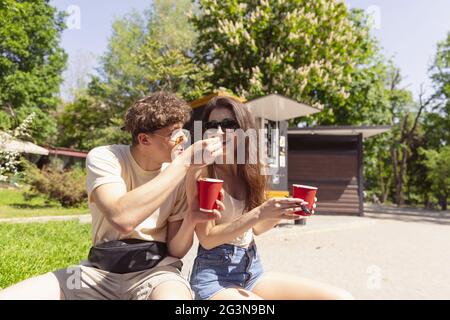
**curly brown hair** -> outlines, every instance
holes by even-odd
[[[169,125],[181,122],[185,123],[189,121],[192,109],[187,102],[179,98],[174,94],[168,92],[160,91],[151,94],[135,102],[127,111],[125,115],[125,125],[123,129],[131,133],[133,142],[133,144],[138,144],[137,137],[139,133],[153,132]]]

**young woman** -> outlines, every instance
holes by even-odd
[[[264,169],[261,161],[249,161],[251,152],[256,152],[250,145],[249,141],[237,139],[236,130],[241,129],[246,133],[250,129],[256,130],[252,117],[246,106],[234,99],[226,97],[216,97],[209,102],[204,111],[203,118],[205,129],[214,134],[223,136],[223,147],[224,159],[205,168],[188,173],[187,182],[191,186],[187,188],[187,197],[194,200],[197,194],[194,184],[201,177],[217,178],[224,181],[224,210],[218,219],[196,225],[196,233],[200,243],[191,273],[190,282],[197,299],[211,299],[215,300],[242,299],[351,299],[352,297],[348,292],[325,284],[295,276],[278,273],[264,273],[254,237],[271,229],[283,219],[291,220],[301,218],[293,212],[299,209],[299,204],[304,203],[302,199],[286,198],[275,198],[266,200],[266,176],[262,174]],[[241,165],[237,160],[237,152],[243,143],[245,151],[245,161]],[[229,151],[235,153],[229,158],[234,159],[233,164],[226,160]],[[234,148],[226,147],[234,139]]]

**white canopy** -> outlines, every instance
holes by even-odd
[[[272,94],[252,100],[246,103],[252,114],[256,117],[264,118],[273,121],[280,121],[292,119],[297,117],[310,115],[322,111],[318,109],[296,101],[290,98],[276,94]]]
[[[387,132],[391,129],[391,126],[380,126],[374,125],[376,126],[318,126],[314,127],[294,128],[289,128],[288,135],[305,135],[309,134],[314,135],[357,135],[362,134],[364,139],[380,134]]]
[[[12,139],[8,141],[2,141],[0,144],[0,150],[5,151],[24,153],[38,154],[43,155],[48,155],[49,151],[46,149],[30,142],[18,140],[16,139]]]

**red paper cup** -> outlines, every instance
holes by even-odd
[[[317,187],[302,185],[294,184],[292,187],[292,193],[294,198],[299,198],[309,203],[305,206],[310,210],[314,209],[313,208],[314,200],[318,189]],[[295,213],[306,216],[310,215],[301,210],[300,210],[295,212]]]
[[[199,203],[200,211],[207,212],[213,212],[214,209],[217,209],[216,200],[219,200],[220,190],[222,189],[223,181],[224,180],[206,178],[202,178],[197,181],[198,191],[198,199]]]

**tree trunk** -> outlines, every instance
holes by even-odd
[[[381,203],[385,203],[386,202],[390,192],[392,180],[392,176],[390,175],[387,180],[382,196],[381,201]]]
[[[404,194],[403,189],[404,181],[404,177],[406,170],[408,154],[406,148],[403,148],[402,160],[401,160],[399,177],[398,188],[397,192],[398,192],[397,204],[401,206],[402,205],[404,205]]]
[[[441,209],[444,211],[447,210],[447,201],[448,195],[446,194],[442,196],[440,200]]]
[[[430,198],[428,193],[427,191],[424,195],[424,207],[425,209],[429,209],[430,207]]]
[[[399,205],[399,201],[401,192],[402,185],[398,168],[398,156],[397,151],[394,146],[391,149],[391,155],[393,168],[395,185],[396,192],[395,193],[395,199],[394,199],[396,204]]]
[[[386,192],[387,187],[385,183],[384,182],[382,175],[381,161],[379,161],[378,164],[378,176],[380,185],[381,193],[380,202],[383,203],[384,203],[383,199]]]

